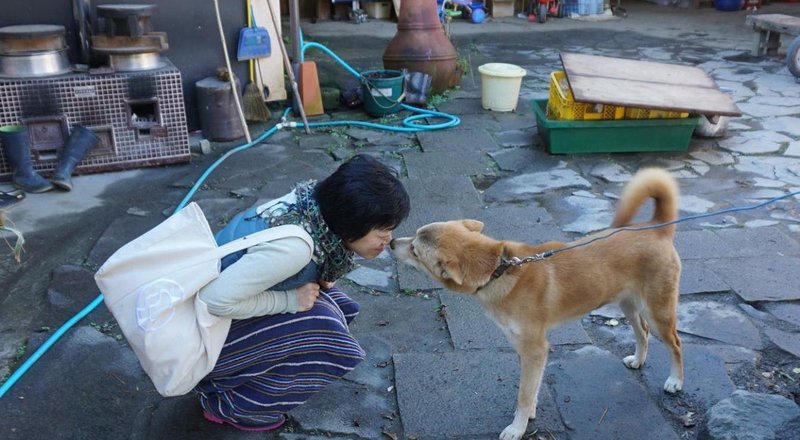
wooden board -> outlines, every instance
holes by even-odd
[[[756,30],[766,30],[783,33],[790,35],[800,35],[800,17],[796,17],[783,14],[762,14],[760,15],[750,15],[746,16],[746,24],[751,26]]]
[[[571,53],[561,53],[561,59],[575,100],[581,102],[589,102],[631,107],[686,112],[697,114],[737,116],[741,116],[741,112],[728,94],[719,90],[715,82],[705,71],[696,67]]]
[[[271,50],[271,55],[263,58],[259,58],[255,66],[260,71],[260,75],[263,85],[269,89],[269,96],[265,97],[268,102],[280,100],[285,100],[287,96],[284,79],[284,68],[279,41],[281,37],[281,29],[276,31],[270,13],[270,9],[266,2],[271,1],[271,5],[278,18],[276,22],[281,23],[280,16],[280,0],[254,0],[252,2],[254,21],[258,26],[266,28],[270,36]]]

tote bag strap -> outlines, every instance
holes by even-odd
[[[306,230],[299,226],[290,224],[273,227],[239,238],[218,247],[215,252],[217,258],[221,258],[227,255],[263,242],[273,241],[281,238],[294,237],[303,239],[313,253],[314,247],[312,239]]]

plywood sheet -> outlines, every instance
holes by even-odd
[[[687,112],[698,114],[740,116],[741,112],[728,94],[720,91],[713,79],[704,71],[696,67],[580,54],[562,53],[561,57],[569,83],[576,101],[663,110]]]
[[[768,30],[783,33],[790,35],[796,35],[800,34],[800,17],[796,17],[783,14],[763,14],[759,15],[748,15],[746,18],[746,24],[751,26],[756,30]]]
[[[266,97],[266,101],[286,100],[287,96],[284,78],[284,65],[278,40],[281,38],[280,28],[276,31],[270,13],[270,9],[266,2],[271,1],[271,5],[277,17],[277,22],[280,23],[280,0],[255,0],[252,3],[254,20],[257,25],[267,29],[270,37],[271,49],[271,55],[263,58],[259,58],[255,66],[259,70],[262,84],[268,88],[270,95]]]

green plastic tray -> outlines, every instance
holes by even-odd
[[[697,117],[678,119],[597,120],[591,121],[572,121],[548,120],[546,116],[547,99],[531,100],[539,132],[549,152],[554,154],[639,152],[686,151],[694,129],[699,121]]]

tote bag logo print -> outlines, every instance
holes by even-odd
[[[142,330],[146,332],[156,331],[168,323],[175,316],[175,305],[185,298],[185,291],[181,285],[173,279],[162,278],[151,282],[140,288],[137,293],[137,300],[135,312],[137,323]]]

